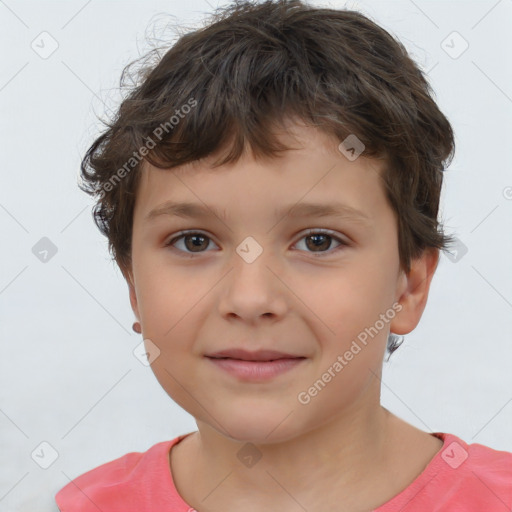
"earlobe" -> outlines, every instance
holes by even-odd
[[[398,295],[396,300],[401,304],[401,310],[392,321],[390,325],[390,332],[401,335],[410,333],[418,324],[425,308],[432,279],[438,264],[439,258],[439,250],[434,248],[429,248],[424,250],[421,256],[411,262],[411,269],[408,275],[404,273],[400,275],[401,282],[398,288]]]

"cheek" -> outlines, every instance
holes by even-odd
[[[390,285],[383,271],[371,265],[365,265],[362,261],[360,265],[352,265],[340,270],[333,270],[326,280],[320,285],[318,281],[311,283],[309,295],[311,301],[317,304],[316,309],[328,328],[338,335],[349,332],[354,335],[354,329],[363,329],[375,322],[388,306],[390,294]]]
[[[194,299],[197,303],[197,295],[200,291],[194,282],[186,278],[186,273],[180,272],[163,263],[146,258],[139,260],[136,270],[137,294],[139,306],[145,327],[149,328],[160,337],[177,322],[192,307]]]
[[[194,306],[198,307],[199,298],[195,296],[186,296],[178,291],[181,285],[174,282],[173,286],[167,286],[165,281],[159,279],[154,281],[154,286],[144,287],[143,296],[144,304],[143,308],[144,334],[158,349],[158,355],[151,365],[151,369],[161,386],[174,401],[187,410],[191,410],[194,404],[190,402],[190,395],[195,396],[201,391],[199,375],[197,373],[197,362],[194,345],[194,341],[197,337],[197,325]]]
[[[340,280],[326,289],[321,302],[317,300],[317,305],[323,305],[318,309],[322,322],[321,330],[315,333],[319,343],[320,357],[308,386],[314,386],[318,379],[328,383],[321,392],[322,398],[317,401],[318,407],[330,407],[335,403],[341,408],[347,406],[372,385],[376,384],[375,375],[379,375],[385,350],[390,321],[382,322],[380,315],[388,309],[383,293],[373,276],[352,274],[344,280]]]
[[[341,271],[331,279],[325,282],[323,287],[317,286],[311,289],[317,290],[312,298],[317,306],[311,306],[321,319],[320,330],[316,332],[322,354],[322,370],[332,367],[338,361],[337,368],[331,369],[338,377],[337,382],[342,382],[347,391],[354,392],[371,376],[369,369],[377,372],[384,355],[392,315],[382,318],[391,307],[390,284],[386,274],[377,268],[362,264],[360,268],[351,267],[350,272]],[[341,356],[343,360],[339,361],[337,356]]]
[[[203,322],[206,315],[210,314],[213,308],[211,291],[212,285],[219,278],[197,273],[191,268],[179,267],[172,267],[168,264],[151,265],[146,262],[138,268],[137,280],[139,307],[144,328],[144,336],[152,340],[159,347],[161,354],[157,365],[163,365],[169,369],[184,365],[197,350],[194,343],[198,335],[198,330]]]

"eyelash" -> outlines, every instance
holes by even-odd
[[[299,240],[299,241],[303,239],[316,234],[327,235],[332,239],[340,243],[339,246],[331,250],[316,252],[309,252],[316,257],[324,257],[324,255],[328,255],[349,246],[349,244],[340,238],[334,235],[335,232],[327,229],[309,229]],[[205,233],[198,231],[189,230],[189,231],[180,231],[177,236],[168,241],[165,245],[165,247],[169,247],[174,250],[184,253],[193,258],[195,256],[208,251],[203,251],[195,253],[185,251],[172,247],[177,241],[189,236],[196,235],[200,235],[212,241],[212,239]]]

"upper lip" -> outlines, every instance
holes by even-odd
[[[272,350],[267,350],[249,351],[242,349],[228,349],[205,355],[211,358],[228,358],[251,361],[267,361],[287,358],[301,358],[304,357]]]

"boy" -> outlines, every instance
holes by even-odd
[[[198,430],[155,445],[146,452],[128,454],[81,475],[55,495],[60,511],[299,511],[356,511],[509,510],[512,506],[512,454],[476,444],[468,445],[453,434],[422,432],[380,406],[380,382],[384,353],[397,349],[396,335],[412,332],[421,318],[441,250],[449,243],[437,220],[443,169],[454,153],[452,128],[433,100],[429,85],[401,44],[365,16],[354,11],[313,8],[299,0],[239,2],[222,11],[207,28],[182,36],[123,103],[115,122],[92,145],[82,163],[85,192],[99,196],[94,215],[128,284],[130,300],[153,372],[168,395],[196,418]]]

